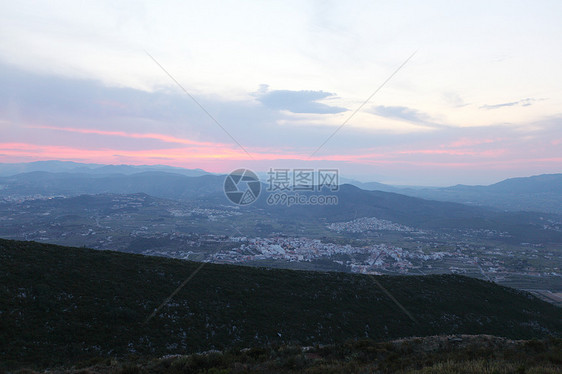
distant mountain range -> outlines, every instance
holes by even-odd
[[[351,185],[343,185],[335,194],[338,198],[338,205],[297,205],[289,207],[284,206],[268,207],[263,199],[258,200],[256,206],[270,210],[273,214],[297,221],[317,220],[322,218],[329,222],[348,221],[363,217],[375,217],[418,228],[439,230],[448,229],[493,230],[510,233],[510,238],[506,241],[518,242],[551,242],[562,243],[562,231],[543,230],[544,218],[550,218],[560,222],[561,217],[551,214],[528,212],[506,212],[485,207],[471,206],[458,203],[429,200],[388,192],[378,191],[367,191]]]
[[[473,205],[489,206],[512,211],[536,211],[562,214],[562,174],[545,174],[529,177],[508,179],[488,186],[475,186],[459,185],[450,187],[434,188],[395,188],[391,187],[386,190],[412,196],[435,200],[450,201]],[[381,189],[379,185],[374,189]]]
[[[0,164],[0,197],[8,195],[37,195],[112,193],[132,193],[143,192],[153,196],[176,199],[194,199],[223,190],[224,175],[208,173],[200,169],[188,169],[159,165],[150,166],[85,164],[59,161],[40,161],[31,163],[11,164]],[[476,206],[487,206],[509,211],[531,211],[562,214],[562,174],[546,174],[530,177],[509,179],[487,186],[475,186],[459,185],[448,187],[414,187],[392,186],[376,182],[365,183],[342,178],[342,183],[351,184],[364,190],[389,192],[426,199],[459,203]]]
[[[312,345],[343,342],[348,339],[365,338],[384,340],[402,337],[459,334],[489,334],[514,338],[537,338],[562,335],[560,309],[523,292],[484,281],[456,275],[408,276],[372,276],[352,274],[281,270],[198,263],[146,256],[0,239],[0,370],[28,365],[36,368],[49,367],[103,357],[124,357],[128,355],[159,357],[168,354],[183,354],[209,350],[290,344]],[[184,288],[177,287],[190,278]],[[177,289],[177,294],[167,299]]]
[[[384,191],[367,191],[351,185],[341,185],[339,190],[329,193],[338,199],[337,205],[268,205],[267,199],[268,194],[264,192],[254,204],[241,208],[241,211],[253,212],[253,216],[286,224],[324,227],[326,223],[349,221],[364,217],[374,217],[421,229],[440,230],[492,230],[498,233],[508,233],[500,240],[512,243],[562,243],[562,232],[543,227],[547,220],[561,223],[562,217],[546,213],[522,212],[506,212],[491,208],[465,205],[457,203],[429,200]],[[52,206],[75,206],[77,212],[85,208],[83,198],[77,198],[78,195],[115,194],[126,195],[143,193],[153,197],[194,203],[202,207],[234,206],[227,199],[223,191],[224,176],[210,175],[190,177],[172,173],[158,172],[145,172],[129,175],[98,175],[74,173],[31,172],[9,177],[0,178],[0,197],[17,196],[75,196],[75,198],[51,201]],[[98,200],[111,200],[111,196],[100,196]]]
[[[200,176],[188,176],[180,174],[161,171],[144,171],[132,174],[111,173],[107,174],[72,172],[65,172],[55,173],[51,172],[35,171],[7,177],[0,177],[0,197],[13,196],[32,196],[36,195],[51,196],[61,195],[74,196],[85,194],[114,193],[120,194],[145,193],[157,197],[184,200],[194,199],[215,192],[222,191],[224,176],[209,174],[204,174]]]
[[[67,161],[50,160],[52,161],[40,161],[25,163],[0,163],[0,177],[12,176],[23,173],[37,172],[60,173],[75,173],[99,175],[118,174],[128,175],[137,173],[154,171],[174,173],[189,176],[198,176],[211,174],[201,169],[188,169],[163,165],[112,165],[79,163]]]

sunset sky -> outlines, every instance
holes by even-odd
[[[202,1],[168,2],[98,1],[0,2],[0,162],[22,162],[53,159],[106,164],[164,164],[224,173],[244,166],[258,172],[281,167],[340,168],[341,175],[365,181],[421,185],[488,184],[510,177],[562,172],[562,1]],[[393,73],[397,73],[332,137],[325,142]],[[205,110],[198,106],[150,56],[154,58]]]

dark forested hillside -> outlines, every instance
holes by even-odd
[[[237,347],[261,346],[280,343],[304,344],[335,343],[354,338],[389,339],[401,337],[443,334],[491,334],[513,338],[531,338],[562,334],[561,310],[528,294],[491,283],[456,275],[394,277],[293,271],[206,264],[155,317],[145,322],[150,315],[177,287],[200,267],[200,263],[27,242],[0,240],[0,362],[9,367],[25,364],[44,366],[101,356],[122,356],[133,354],[153,356]],[[397,301],[412,315],[412,319],[398,306]],[[392,300],[380,286],[384,287],[396,300]]]

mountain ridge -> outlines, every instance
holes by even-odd
[[[361,182],[340,176],[342,184],[348,183],[366,190],[375,190],[440,201],[447,201],[479,206],[487,206],[499,209],[513,211],[535,211],[540,212],[562,214],[562,173],[543,174],[526,177],[518,177],[510,178],[488,185],[457,185],[445,187],[401,186],[396,186],[375,182]],[[160,172],[193,177],[208,175],[214,175],[222,179],[223,175],[209,173],[201,169],[188,169],[163,165],[118,165],[88,164],[56,160],[14,164],[0,163],[0,185],[3,177],[13,177],[25,172],[41,171],[51,173],[68,173],[106,176],[118,174],[128,176],[145,172]],[[131,192],[145,192],[143,191],[127,191]],[[217,183],[214,190],[219,188]]]

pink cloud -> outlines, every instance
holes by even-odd
[[[557,157],[499,160],[493,158],[498,153],[489,153],[490,159],[466,160],[468,161],[425,160],[417,158],[404,158],[403,155],[418,154],[442,154],[448,150],[426,150],[398,151],[393,153],[381,154],[333,155],[309,159],[301,154],[279,154],[271,152],[254,153],[256,159],[251,161],[244,152],[235,148],[198,147],[163,149],[139,150],[102,149],[88,149],[65,146],[48,146],[25,143],[0,143],[0,161],[5,162],[12,162],[24,160],[38,160],[55,159],[105,163],[118,163],[125,162],[135,164],[151,164],[155,160],[172,165],[198,167],[205,164],[218,171],[225,171],[225,165],[233,163],[245,163],[260,164],[265,168],[268,161],[289,160],[308,162],[313,161],[330,161],[336,163],[355,163],[365,165],[437,166],[444,168],[459,167],[472,168],[482,166],[517,166],[541,163],[545,164],[562,163],[562,158]]]
[[[440,155],[463,156],[473,156],[496,157],[506,153],[506,149],[484,150],[472,150],[466,149],[462,150],[444,149],[422,149],[420,150],[407,150],[397,152],[403,154],[417,154]]]
[[[82,134],[81,138],[86,138],[88,142],[86,147],[80,147],[77,143],[56,145],[43,145],[17,141],[0,143],[0,162],[19,162],[54,159],[74,161],[113,164],[117,163],[140,164],[164,163],[173,166],[201,168],[214,172],[228,172],[234,167],[251,167],[264,171],[273,165],[283,163],[302,164],[315,162],[324,164],[329,163],[337,167],[352,167],[356,170],[363,170],[367,173],[418,173],[425,171],[438,175],[440,169],[448,174],[454,171],[470,170],[474,172],[480,169],[495,170],[521,170],[525,168],[532,170],[543,168],[559,168],[562,163],[562,159],[556,154],[545,155],[538,144],[522,147],[517,143],[518,148],[510,148],[492,149],[493,145],[478,147],[480,145],[491,144],[502,140],[487,138],[480,139],[468,138],[461,138],[448,144],[415,148],[404,145],[393,148],[387,147],[352,149],[345,153],[309,157],[311,150],[287,147],[258,147],[248,148],[251,158],[235,144],[230,144],[197,140],[159,133],[133,133],[129,132],[68,127],[46,126],[29,126],[27,127],[48,131]],[[93,136],[112,137],[127,139],[146,139],[155,140],[163,143],[149,143],[155,146],[141,149],[124,149],[123,141],[106,141],[110,138],[94,138]],[[549,144],[556,146],[562,143],[562,139],[544,141],[550,150]],[[42,132],[35,140],[41,143],[50,136],[44,137]],[[91,140],[82,135],[93,135]],[[135,141],[141,143],[140,147],[145,147],[145,142]],[[55,139],[62,139],[58,133]]]
[[[40,125],[42,126],[26,126],[29,128],[43,129],[50,130],[70,132],[76,133],[123,137],[137,139],[152,139],[170,143],[193,145],[214,146],[222,147],[225,144],[218,143],[194,141],[189,139],[181,138],[163,134],[153,133],[130,133],[122,131],[111,131],[92,129],[70,128],[66,127],[46,126]]]
[[[478,139],[462,138],[458,140],[450,143],[446,145],[442,145],[441,147],[450,147],[454,148],[467,147],[471,147],[477,145],[494,143],[495,142],[499,140],[495,139],[497,140],[491,139]]]

